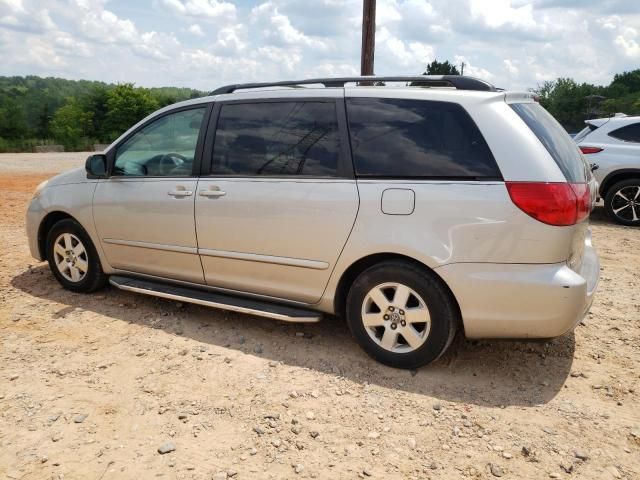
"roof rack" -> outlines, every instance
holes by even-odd
[[[362,83],[371,84],[375,82],[409,82],[419,84],[413,86],[453,87],[459,90],[492,91],[498,91],[493,85],[483,80],[468,76],[452,75],[422,75],[420,76],[362,76],[331,78],[318,78],[293,81],[287,81],[256,83],[234,84],[223,86],[211,92],[211,95],[216,95],[232,93],[237,90],[270,87],[293,87],[312,84],[320,84],[326,87],[343,87],[347,83]]]

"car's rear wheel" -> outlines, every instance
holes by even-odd
[[[47,248],[47,260],[54,276],[64,288],[77,292],[87,293],[97,290],[105,285],[107,278],[103,271],[95,248],[89,237],[79,223],[72,219],[65,219],[55,223],[48,233],[46,242]]]
[[[618,223],[629,226],[640,226],[640,178],[634,178],[618,182],[609,188],[604,200],[606,211],[610,218]]]
[[[347,297],[346,316],[350,330],[360,345],[370,356],[384,364],[398,368],[415,368],[429,363],[438,358],[446,349],[453,339],[459,318],[458,308],[449,291],[432,273],[411,263],[402,261],[387,261],[369,268],[358,276],[352,286]]]

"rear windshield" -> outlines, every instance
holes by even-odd
[[[516,103],[510,105],[542,143],[558,165],[568,182],[586,182],[587,178],[586,165],[575,142],[555,119],[543,107],[536,103]]]
[[[587,124],[587,126],[577,134],[576,134],[574,138],[573,137],[574,142],[578,143],[599,127],[596,126],[591,124]]]

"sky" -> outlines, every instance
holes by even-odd
[[[210,91],[223,84],[359,74],[361,37],[362,0],[241,0],[0,0],[0,75],[34,75],[133,83],[140,86],[183,86]],[[435,59],[467,64],[463,73],[476,76],[508,89],[526,89],[559,77],[570,77],[581,83],[609,84],[615,73],[640,68],[640,0],[377,0],[375,73],[382,75],[407,75],[423,73],[426,64]]]

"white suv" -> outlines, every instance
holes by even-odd
[[[375,359],[395,367],[414,368],[440,357],[459,330],[470,338],[543,338],[561,335],[577,325],[591,305],[599,274],[598,256],[591,245],[588,217],[596,195],[595,183],[581,153],[560,125],[529,94],[505,93],[480,80],[462,76],[424,77],[321,79],[221,87],[209,96],[166,107],[133,126],[103,153],[89,157],[85,168],[59,175],[38,188],[27,212],[27,230],[32,256],[49,262],[54,275],[64,287],[77,292],[91,292],[109,282],[119,289],[289,321],[319,322],[323,313],[342,315],[360,346]]]
[[[640,116],[617,115],[610,118],[591,119],[585,122],[587,126],[573,138],[581,150],[593,164],[597,165],[594,174],[600,185],[599,194],[604,200],[605,208],[610,218],[621,224],[631,226],[640,226]]]

